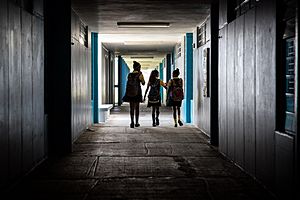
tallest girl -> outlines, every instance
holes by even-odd
[[[145,82],[144,77],[141,71],[141,66],[139,62],[133,61],[133,72],[129,73],[127,79],[126,91],[125,95],[122,100],[125,102],[129,102],[130,104],[130,115],[131,121],[130,126],[131,128],[138,127],[140,126],[139,121],[139,103],[143,101],[142,96],[141,84],[145,86]],[[135,124],[134,121],[134,113],[135,115]]]

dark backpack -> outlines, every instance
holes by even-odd
[[[140,73],[129,73],[127,79],[126,91],[126,95],[130,97],[134,97],[138,95],[140,81],[139,79]]]
[[[182,79],[172,79],[172,89],[171,96],[173,101],[182,101],[184,97],[182,85]]]
[[[160,94],[160,81],[158,78],[154,83],[150,85],[151,87],[150,91],[149,92],[148,99],[151,101],[155,101],[159,100]]]

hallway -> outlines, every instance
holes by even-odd
[[[272,199],[270,195],[257,183],[238,168],[218,153],[208,142],[208,138],[191,125],[175,128],[172,125],[171,113],[165,112],[161,114],[161,126],[152,128],[149,112],[141,112],[141,127],[131,129],[128,125],[128,112],[113,112],[107,123],[95,125],[88,131],[81,135],[75,143],[73,151],[70,155],[62,158],[48,160],[39,167],[17,187],[13,190],[13,194],[32,199],[156,199],[207,199],[211,200],[224,199]],[[11,195],[8,199],[12,199]]]
[[[184,0],[0,0],[0,194],[0,200],[9,190],[10,196],[6,199],[14,199],[13,195],[31,199],[229,199],[270,199],[273,195],[278,199],[300,199],[300,145],[299,128],[299,3],[294,0]],[[171,108],[161,106],[160,127],[152,127],[151,110],[141,103],[140,128],[130,128],[129,109],[125,99],[133,91],[131,101],[142,101],[140,97],[146,97],[146,102],[153,97],[164,105],[170,100],[181,99],[181,120],[185,126],[174,128]],[[150,86],[157,89],[154,96],[145,94]],[[129,80],[133,73],[136,81]]]

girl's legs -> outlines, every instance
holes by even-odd
[[[154,128],[156,126],[155,119],[155,106],[152,106],[152,118],[153,124],[152,124]]]
[[[133,128],[134,128],[134,112],[135,102],[130,102],[130,114],[131,122],[130,127]]]
[[[156,106],[156,124],[158,127],[159,123],[159,114],[160,114],[159,110],[159,106]]]
[[[139,102],[135,102],[135,114],[136,122],[135,126],[138,127],[140,126],[139,121],[139,105],[140,103]]]
[[[183,124],[180,119],[181,119],[180,116],[180,107],[177,107],[178,113],[178,123],[181,127]]]
[[[175,125],[176,128],[177,126],[177,121],[176,116],[177,118],[176,113],[176,106],[173,106],[173,117]]]
[[[152,116],[153,126],[159,125],[159,106],[152,106]]]

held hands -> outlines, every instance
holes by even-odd
[[[167,90],[168,88],[167,87],[167,83],[164,83],[163,87]]]

